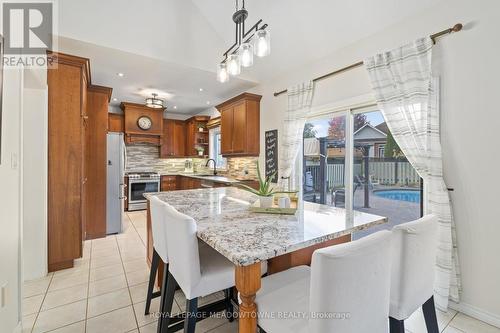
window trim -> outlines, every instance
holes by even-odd
[[[209,129],[209,158],[211,158],[217,161],[217,157],[215,154],[216,149],[215,148],[217,143],[215,142],[215,138],[217,134],[221,135],[221,129],[220,125]],[[221,167],[217,166],[217,169],[223,171],[227,171],[228,169],[228,163],[227,158],[222,156],[222,153],[221,155],[222,157],[225,162],[224,161],[224,166]]]

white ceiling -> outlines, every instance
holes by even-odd
[[[66,38],[60,37],[59,42],[59,48],[62,52],[77,55],[91,59],[91,78],[93,84],[108,86],[113,88],[112,98],[118,100],[110,102],[112,106],[116,107],[123,101],[139,103],[144,103],[146,97],[150,97],[153,92],[158,93],[159,97],[166,100],[167,113],[196,114],[208,108],[224,101],[256,85],[255,83],[238,79],[234,79],[225,84],[221,84],[215,80],[214,73],[179,64],[170,63],[157,59]],[[124,73],[123,77],[118,76],[117,73]]]
[[[215,79],[215,68],[223,53],[234,41],[234,24],[231,18],[235,5],[234,0],[149,0],[133,1],[113,0],[59,0],[58,33],[61,37],[58,47],[61,51],[91,58],[93,83],[111,86],[114,90],[114,96],[121,101],[143,102],[144,95],[139,94],[145,89],[156,89],[173,95],[168,106],[178,105],[176,112],[192,114],[207,108],[206,101],[211,101],[212,105],[255,86],[259,82],[265,82],[302,65],[327,56],[337,50],[437,4],[440,0],[306,0],[245,0],[249,14],[247,28],[261,18],[270,25],[272,52],[270,56],[256,61],[253,67],[243,70],[242,74],[228,83],[220,84]],[[124,78],[117,78],[116,72],[126,73]],[[204,88],[203,92],[198,92],[200,87]]]
[[[263,59],[258,59],[256,64],[244,72],[251,72],[251,77],[259,82],[269,80],[299,66],[324,57],[350,44],[367,37],[404,19],[437,4],[440,0],[305,0],[246,0],[246,8],[249,12],[247,27],[252,26],[259,18],[269,25],[269,29],[271,33],[271,55]],[[192,0],[210,24],[226,43],[224,50],[234,42],[234,24],[231,19],[235,6],[235,0]]]

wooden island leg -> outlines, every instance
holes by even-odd
[[[257,306],[255,303],[256,292],[261,288],[261,262],[246,266],[235,266],[235,283],[242,302],[239,307],[239,333],[253,333],[257,332]]]

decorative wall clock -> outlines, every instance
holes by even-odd
[[[147,116],[142,116],[138,118],[137,123],[138,127],[143,130],[149,130],[152,126],[152,119]]]

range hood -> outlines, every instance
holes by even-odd
[[[150,108],[142,104],[123,102],[119,105],[124,113],[124,123],[125,141],[127,144],[136,143],[147,143],[159,146],[161,145],[161,139],[163,135],[163,116],[164,108]]]

